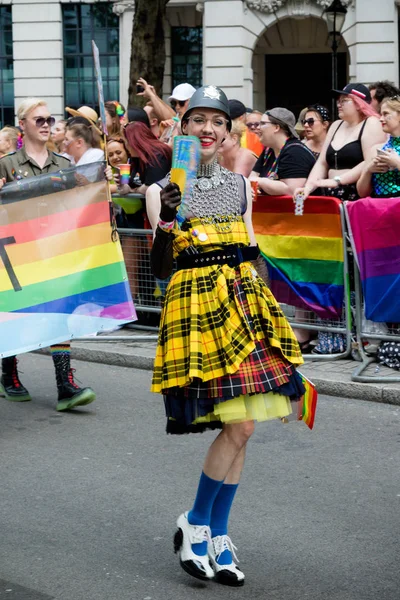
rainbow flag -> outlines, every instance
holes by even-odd
[[[317,405],[318,394],[316,389],[313,383],[309,380],[301,373],[299,372],[303,382],[306,391],[302,399],[301,405],[301,411],[299,415],[299,420],[304,421],[307,426],[312,430],[314,425],[315,418]]]
[[[7,184],[0,193],[0,358],[29,351],[82,336],[117,328],[123,324],[136,319],[119,239],[112,239],[107,184],[104,180],[104,162],[72,168],[55,174],[40,176]]]
[[[341,203],[336,198],[309,197],[304,204],[304,215],[295,217],[293,199],[288,197],[258,196],[253,208],[253,225],[261,252],[267,262],[271,283],[271,291],[279,302],[313,311],[323,319],[336,319],[341,317],[344,297],[344,255],[340,208]]]
[[[365,306],[365,314],[367,319],[378,322],[400,323],[400,198],[372,198],[368,197],[352,203],[346,203],[346,213],[354,251],[356,255],[361,277]]]

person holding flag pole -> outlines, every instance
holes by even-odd
[[[51,116],[45,101],[37,98],[27,98],[19,106],[17,112],[20,126],[24,134],[24,144],[23,148],[0,159],[0,189],[7,183],[41,175],[45,173],[54,173],[70,167],[70,161],[62,155],[48,151],[46,144],[50,138],[51,128],[56,120]],[[92,403],[96,397],[94,391],[89,387],[82,388],[76,384],[70,362],[71,346],[69,341],[51,346],[51,353],[55,369],[58,394],[56,411],[63,411]],[[2,373],[0,381],[0,394],[8,400],[17,402],[30,401],[31,397],[28,391],[20,381],[17,366],[17,359],[14,355],[2,359]]]
[[[24,134],[24,144],[23,148],[0,159],[0,189],[7,183],[48,173],[54,173],[70,167],[70,160],[61,155],[47,150],[47,145],[55,119],[51,116],[46,102],[38,98],[28,98],[20,104],[17,113],[20,126]],[[51,346],[51,352],[55,368],[58,393],[56,411],[64,411],[91,403],[96,399],[95,392],[89,387],[82,388],[76,384],[70,362],[71,354],[71,345],[69,341]],[[8,400],[17,402],[30,401],[31,397],[28,391],[19,379],[16,356],[11,356],[2,359],[2,373],[0,381],[0,394]],[[94,58],[98,80],[98,84],[100,111],[102,118],[102,130],[105,136],[107,132],[106,127],[105,111],[98,51],[93,41]],[[111,203],[111,194],[109,198]]]
[[[152,391],[163,394],[167,419],[167,433],[182,434],[217,429],[221,430],[209,449],[205,460],[193,506],[178,517],[174,544],[182,569],[200,580],[214,580],[223,585],[242,586],[246,577],[237,565],[236,550],[228,534],[228,519],[244,465],[247,444],[254,430],[254,422],[286,417],[292,412],[291,401],[299,401],[305,391],[303,380],[295,367],[303,362],[297,341],[278,304],[256,270],[260,257],[252,225],[251,185],[243,177],[220,166],[217,161],[218,149],[231,128],[231,119],[227,97],[221,89],[212,85],[202,87],[194,93],[182,118],[182,133],[195,138],[200,148],[200,162],[191,183],[188,171],[181,188],[175,183],[175,152],[170,176],[149,188],[146,198],[148,214],[155,234],[151,255],[152,271],[157,278],[165,279],[172,274],[174,257],[178,266],[167,287],[154,368]],[[175,150],[180,146],[175,137]],[[185,193],[190,182],[190,193]]]

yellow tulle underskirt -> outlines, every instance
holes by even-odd
[[[284,418],[288,416],[292,413],[292,409],[289,397],[271,392],[270,393],[247,395],[242,395],[215,405],[213,412],[201,417],[196,418],[192,424],[208,423],[218,421],[225,423],[237,423],[254,420],[261,421]]]

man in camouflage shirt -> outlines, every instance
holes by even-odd
[[[17,114],[20,126],[24,134],[24,144],[23,148],[0,158],[0,189],[7,183],[44,174],[56,172],[71,166],[69,159],[48,150],[46,145],[50,137],[51,128],[55,120],[51,116],[45,101],[34,98],[30,98],[23,101],[19,107]],[[70,342],[51,346],[52,356],[55,368],[58,393],[57,411],[62,411],[93,402],[95,398],[95,394],[91,388],[81,388],[75,383],[70,363]],[[26,401],[31,400],[29,393],[19,380],[16,357],[2,358],[2,374],[0,382],[0,395],[11,401]]]

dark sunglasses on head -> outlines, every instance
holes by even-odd
[[[170,103],[172,108],[175,109],[178,104],[180,107],[184,107],[184,106],[186,102],[187,101],[171,100]]]
[[[51,116],[46,118],[42,117],[36,117],[35,119],[35,123],[38,128],[42,127],[45,123],[51,127],[53,127],[55,124],[55,118]]]
[[[307,124],[310,126],[313,126],[316,121],[320,121],[319,119],[309,118],[307,119],[303,119],[301,122],[303,126]]]

